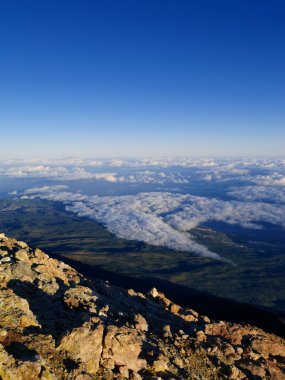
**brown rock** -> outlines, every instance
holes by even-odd
[[[0,324],[6,328],[11,329],[24,328],[30,326],[39,326],[36,318],[29,308],[29,304],[26,300],[21,298],[15,294],[9,289],[5,289],[0,291],[0,303],[1,307],[0,320]]]
[[[267,339],[258,338],[253,340],[251,344],[252,348],[252,349],[261,354],[264,358],[268,358],[270,356],[278,356],[285,357],[285,346],[281,344],[275,343]]]
[[[27,262],[23,261],[19,261],[15,263],[14,264],[12,270],[12,275],[14,279],[17,279],[23,281],[32,282],[36,279],[37,275],[31,267],[31,265]]]
[[[112,326],[108,326],[106,335],[104,341],[104,345],[102,357],[105,358],[110,358],[114,360],[115,365],[122,366],[137,372],[146,365],[146,361],[138,358],[140,354],[143,342],[142,338],[135,332],[136,330],[129,329],[125,327],[120,328],[110,325]]]
[[[90,308],[91,305],[94,309],[96,309],[96,301],[98,297],[92,289],[82,286],[78,286],[75,288],[69,288],[64,294],[64,302],[71,308]]]
[[[120,366],[119,368],[119,372],[124,378],[128,379],[129,377],[129,371],[127,367],[125,366]]]
[[[160,359],[155,361],[154,360],[153,367],[153,371],[156,372],[164,372],[168,370],[169,368],[169,364],[167,360]]]
[[[205,323],[211,323],[210,319],[206,316],[204,316],[203,319]]]
[[[103,333],[104,329],[102,325],[98,325],[95,329],[91,329],[87,327],[82,327],[74,329],[71,333],[63,338],[59,345],[57,350],[64,353],[67,357],[79,363],[80,367],[88,373],[91,374],[96,374],[99,368],[100,358],[101,358],[102,346]]]
[[[159,295],[159,294],[156,288],[152,288],[149,293],[150,296],[154,298],[158,297]]]
[[[261,366],[251,365],[242,365],[242,369],[243,368],[253,376],[258,377],[260,379],[265,379],[266,377],[266,371]]]
[[[207,340],[207,338],[203,331],[198,331],[196,334],[196,340],[199,342],[206,342]]]
[[[178,314],[181,309],[181,308],[180,306],[173,303],[172,303],[170,307],[170,309],[171,313],[176,314]]]
[[[136,329],[145,332],[143,331],[148,331],[148,325],[146,320],[143,316],[139,314],[135,314],[134,319],[134,320],[136,323]]]
[[[15,253],[15,258],[20,261],[27,261],[27,262],[29,261],[29,257],[27,251],[25,249],[21,249]]]
[[[272,361],[268,361],[267,364],[267,368],[269,372],[270,376],[271,379],[276,380],[285,380],[285,377],[284,368],[283,366],[283,371]]]
[[[42,368],[42,367],[39,363],[25,362],[26,363],[21,363],[20,365],[9,370],[9,374],[11,378],[12,379],[23,380],[27,380],[27,379],[31,380],[35,380],[39,379]]]
[[[57,260],[51,259],[39,249],[33,250],[21,242],[7,238],[0,234],[0,240],[2,263],[0,267],[0,378],[4,380],[57,380],[126,379],[141,380],[145,375],[153,378],[218,380],[220,378],[241,379],[249,378],[283,380],[285,371],[285,344],[284,340],[254,327],[224,322],[212,322],[191,309],[185,309],[174,303],[163,294],[154,288],[147,296],[132,290],[126,291],[101,281],[89,281],[69,266]]]
[[[191,322],[196,321],[195,315],[194,317],[192,314],[188,314],[188,315],[183,316],[183,319],[188,322]]]
[[[114,369],[115,365],[114,360],[110,358],[108,358],[100,361],[102,362],[100,363],[102,367],[108,369],[112,369],[110,370]]]
[[[24,249],[29,247],[28,246],[27,243],[22,241],[19,241],[17,243],[19,246],[20,247]]]
[[[238,368],[234,366],[230,366],[228,374],[229,375],[229,379],[231,379],[235,380],[240,378],[240,372]]]

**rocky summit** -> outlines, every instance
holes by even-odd
[[[0,380],[48,380],[69,379],[80,380],[103,379],[248,379],[285,379],[285,340],[249,325],[240,325],[222,321],[213,321],[191,309],[183,308],[169,300],[166,296],[155,289],[146,294],[111,286],[108,282],[88,280],[67,264],[51,258],[39,249],[32,249],[26,243],[0,235]]]

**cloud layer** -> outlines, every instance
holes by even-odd
[[[223,182],[235,180],[243,182],[249,182],[256,185],[273,186],[281,186],[285,187],[285,159],[235,159],[187,158],[139,159],[120,160],[116,159],[104,160],[87,159],[65,158],[67,159],[50,160],[8,161],[0,163],[0,176],[26,178],[45,178],[53,180],[78,180],[82,179],[99,180],[116,183],[136,183],[163,184],[167,183],[182,184],[186,184],[192,181],[192,176],[202,181],[209,182]]]
[[[148,189],[165,191],[158,192],[140,193],[136,195],[104,196],[89,196],[68,191],[68,187],[61,185],[30,189],[26,191],[23,197],[48,199],[64,202],[67,209],[83,216],[87,216],[101,222],[113,233],[122,238],[139,240],[150,244],[159,245],[178,250],[194,252],[201,256],[219,259],[219,255],[196,243],[191,236],[191,229],[207,221],[220,221],[231,224],[236,224],[246,228],[261,228],[264,222],[275,224],[285,228],[285,160],[281,158],[277,159],[251,159],[171,158],[130,159],[126,160],[113,159],[105,160],[68,158],[59,160],[8,161],[0,164],[0,177],[19,178],[43,178],[48,186],[57,181],[87,180],[108,182],[110,187],[114,184],[149,184]],[[188,185],[195,189],[214,188],[216,194],[225,194],[228,200],[170,193],[164,190],[180,192],[188,191]],[[97,189],[95,183],[93,195]]]
[[[285,204],[285,191],[284,187],[277,186],[273,186],[255,185],[257,186],[252,186],[236,187],[231,189],[228,193],[230,196],[246,201],[263,201],[268,203]]]
[[[285,227],[285,205],[280,205],[258,202],[223,201],[218,199],[195,196],[187,194],[185,195],[162,192],[141,193],[136,195],[114,196],[88,196],[83,194],[66,191],[65,187],[51,186],[42,188],[29,189],[21,196],[25,199],[43,199],[64,202],[67,210],[75,213],[80,216],[86,216],[104,224],[109,231],[122,238],[141,241],[158,246],[164,246],[175,250],[192,252],[199,256],[222,260],[218,254],[210,251],[205,247],[195,242],[191,237],[191,229],[208,221],[221,221],[232,224],[236,224],[246,228],[262,228],[261,222],[267,222]]]

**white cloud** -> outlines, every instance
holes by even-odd
[[[188,179],[184,176],[179,173],[180,172],[171,173],[159,172],[155,171],[145,170],[146,171],[134,172],[132,173],[134,174],[126,175],[122,175],[118,177],[118,182],[127,183],[138,183],[159,184],[171,183],[180,184],[184,184],[188,183]]]
[[[89,171],[82,167],[78,166],[56,166],[34,165],[26,165],[24,166],[14,166],[0,169],[0,176],[14,177],[21,178],[45,178],[53,180],[74,180],[87,179],[104,180],[110,182],[116,182],[118,181],[116,173],[108,173],[96,172],[96,173]]]
[[[99,171],[94,167],[99,166],[98,162],[90,161],[88,166],[72,166],[68,165],[64,166],[40,164],[36,163],[31,165],[18,165],[8,166],[0,168],[0,176],[23,178],[44,178],[52,180],[66,181],[86,179],[95,180],[102,180],[114,183],[118,182],[121,183],[144,183],[163,184],[168,182],[170,183],[183,184],[188,183],[188,179],[177,171],[170,173],[165,173],[161,171],[139,170],[141,171],[135,170],[128,174],[120,174],[116,172],[105,172]],[[112,162],[116,166],[120,166],[118,161]]]
[[[117,236],[125,239],[143,241],[149,244],[160,246],[164,246],[175,250],[190,251],[202,256],[225,261],[217,254],[208,250],[208,249],[192,240],[189,233],[180,231],[175,229],[165,222],[163,218],[160,214],[171,211],[180,205],[182,200],[187,196],[165,193],[143,193],[136,196],[114,196],[108,197],[88,196],[77,193],[72,193],[50,188],[45,189],[28,189],[21,198],[28,199],[44,199],[54,201],[60,201],[65,203],[67,210],[71,211],[81,216],[87,216],[100,222],[106,226],[108,230]]]
[[[127,239],[143,241],[149,244],[168,247],[176,250],[193,252],[198,255],[215,259],[222,259],[219,255],[210,251],[205,247],[195,242],[190,235],[192,229],[202,223],[209,221],[221,221],[232,224],[237,224],[247,228],[262,228],[259,222],[268,222],[279,225],[285,228],[285,206],[259,202],[222,201],[217,199],[194,196],[188,194],[184,195],[161,192],[141,193],[136,195],[114,196],[89,196],[78,193],[72,193],[57,188],[45,190],[30,189],[24,193],[23,198],[38,198],[64,202],[67,209],[81,216],[86,216],[96,220],[105,225],[107,229],[119,237]]]
[[[285,186],[285,176],[279,173],[273,172],[272,174],[266,175],[261,175],[255,176],[251,178],[251,182],[253,182],[259,185],[272,186]]]
[[[50,160],[5,161],[0,168],[0,175],[12,177],[33,177],[63,180],[88,179],[99,179],[112,182],[141,183],[155,183],[160,184],[168,182],[180,184],[189,182],[189,172],[194,173],[203,180],[219,182],[233,180],[238,180],[250,182],[262,185],[285,186],[285,168],[284,159],[230,159],[196,158],[187,157],[175,158],[119,159],[104,160],[88,159],[70,158]],[[104,175],[99,172],[106,168]],[[181,173],[178,172],[181,167]]]
[[[285,204],[285,191],[283,187],[277,186],[272,186],[257,185],[253,186],[236,187],[231,189],[228,193],[229,195],[242,200],[247,201],[263,201],[271,203],[273,202],[279,204],[277,203]]]
[[[32,194],[30,195],[39,194],[47,194],[65,190],[68,189],[68,186],[64,185],[55,185],[51,186],[45,186],[29,189],[25,191],[25,195],[27,195]]]

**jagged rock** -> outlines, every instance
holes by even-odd
[[[1,289],[0,296],[0,303],[1,307],[0,316],[0,325],[4,327],[9,329],[18,328],[22,329],[29,326],[39,326],[36,318],[29,308],[29,304],[27,300],[20,297],[13,293],[12,289]]]
[[[271,341],[266,339],[258,338],[257,338],[252,341],[251,346],[253,350],[261,354],[264,358],[268,358],[270,356],[278,356],[285,357],[285,348],[283,344],[274,343]]]
[[[207,338],[203,331],[198,331],[196,334],[196,340],[199,342],[206,342],[207,340]]]
[[[82,286],[78,286],[75,288],[71,288],[67,290],[64,294],[64,301],[68,307],[73,308],[77,308],[90,309],[94,312],[96,312],[96,299],[98,298],[94,291],[87,287]]]
[[[183,319],[188,322],[192,322],[198,320],[191,314],[189,314],[185,316],[184,317]]]
[[[66,357],[77,363],[78,363],[79,369],[90,374],[95,375],[98,370],[101,357],[102,349],[102,345],[104,329],[103,325],[98,325],[94,330],[90,325],[87,326],[76,328],[69,334],[63,337],[57,349],[60,352]]]
[[[20,247],[23,248],[28,248],[28,247],[27,243],[22,241],[19,241],[17,242]]]
[[[267,378],[266,377],[266,371],[261,366],[253,365],[242,365],[242,367],[247,374],[249,376],[247,377],[252,376],[252,378],[263,379]]]
[[[15,253],[15,258],[20,261],[26,261],[28,262],[29,260],[28,253],[25,249],[21,249]]]
[[[6,235],[4,233],[0,233],[0,241],[4,242],[4,241],[8,240],[8,236],[7,238]]]
[[[115,366],[123,366],[136,372],[142,369],[146,364],[145,360],[139,358],[141,351],[143,343],[143,338],[133,330],[129,328],[123,327],[119,328],[112,325],[107,327],[106,335],[103,344],[102,359],[113,359]]]
[[[228,371],[228,375],[229,379],[236,380],[236,379],[240,379],[240,372],[238,368],[234,366],[230,366]]]
[[[210,323],[210,319],[206,316],[204,316],[203,319],[205,323]]]
[[[137,330],[144,331],[148,331],[148,325],[146,320],[143,316],[139,314],[135,314],[134,316],[134,320],[136,323],[135,327],[136,327]]]
[[[29,263],[25,260],[23,261],[15,262],[12,268],[12,273],[13,277],[23,281],[33,282],[36,278],[37,277],[37,273],[32,269]]]
[[[156,288],[152,288],[149,293],[149,295],[153,297],[154,298],[158,297],[159,295],[159,293]]]
[[[132,289],[130,289],[129,288],[128,293],[130,296],[135,296],[145,299],[146,297],[145,295],[140,292],[136,292]]]
[[[153,370],[156,372],[163,372],[167,371],[169,367],[168,364],[168,360],[163,360],[159,359],[159,360],[154,361],[153,366]]]
[[[205,380],[232,379],[266,379],[283,380],[285,376],[285,344],[284,340],[252,326],[213,321],[191,309],[184,308],[174,303],[163,294],[154,288],[146,295],[139,292],[112,287],[108,282],[87,280],[67,264],[51,258],[40,250],[29,248],[26,243],[8,238],[3,234],[0,235],[0,380],[62,380],[131,379],[135,380],[148,379],[201,379]]]

